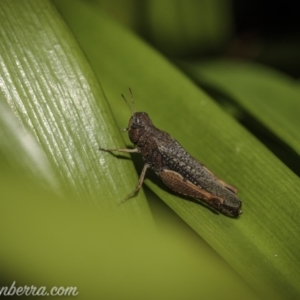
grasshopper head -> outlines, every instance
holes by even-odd
[[[129,88],[130,93],[132,102],[131,106],[122,93],[121,95],[122,97],[128,106],[132,114],[131,119],[130,117],[128,128],[124,129],[129,132],[129,137],[131,141],[133,144],[137,144],[138,141],[143,134],[153,126],[152,122],[149,117],[147,113],[143,112],[136,112],[134,102],[133,95],[131,89]]]
[[[128,131],[129,133],[129,137],[132,143],[136,144],[142,135],[152,127],[153,127],[152,121],[150,119],[147,113],[143,112],[134,112],[129,121]]]

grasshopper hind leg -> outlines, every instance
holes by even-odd
[[[186,180],[178,173],[174,171],[170,170],[164,170],[160,172],[159,176],[162,180],[164,184],[172,190],[180,194],[197,199],[201,199],[215,207],[216,206],[222,205],[224,201],[223,198],[219,197],[208,192],[202,189],[190,182]]]
[[[213,194],[207,191],[185,179],[178,173],[174,171],[170,170],[162,170],[158,175],[166,186],[167,186],[172,190],[180,194],[190,197],[194,198],[202,202],[203,201],[209,206],[215,210],[224,214],[231,217],[238,217],[242,213],[241,209],[241,203],[240,201],[232,203],[228,202],[222,197]]]

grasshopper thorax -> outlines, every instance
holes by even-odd
[[[128,130],[129,137],[132,143],[136,144],[140,138],[145,132],[150,130],[153,126],[152,122],[147,113],[143,112],[134,112],[129,121]]]

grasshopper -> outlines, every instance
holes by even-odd
[[[166,186],[175,192],[195,199],[200,202],[205,204],[214,210],[230,217],[238,217],[242,212],[241,208],[242,204],[241,200],[236,195],[238,189],[226,183],[217,177],[201,163],[193,157],[173,138],[166,132],[161,130],[154,126],[151,120],[146,112],[134,112],[122,93],[121,95],[132,112],[128,127],[122,131],[128,131],[129,137],[135,148],[131,149],[118,148],[112,149],[99,148],[99,150],[111,152],[141,153],[145,163],[135,189],[124,199],[124,201],[130,198],[136,194],[142,186],[146,172],[149,168],[153,170]],[[129,89],[133,105],[134,101],[131,89]]]

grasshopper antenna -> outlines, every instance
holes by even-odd
[[[136,112],[134,100],[133,95],[131,88],[129,88],[129,90],[131,97],[132,105],[129,104],[129,103],[123,94],[121,94],[122,97],[126,103],[130,110],[132,114],[132,115]]]
[[[133,94],[131,89],[129,86],[129,90],[131,97],[132,105],[134,109],[134,112],[136,112],[135,104]]]

